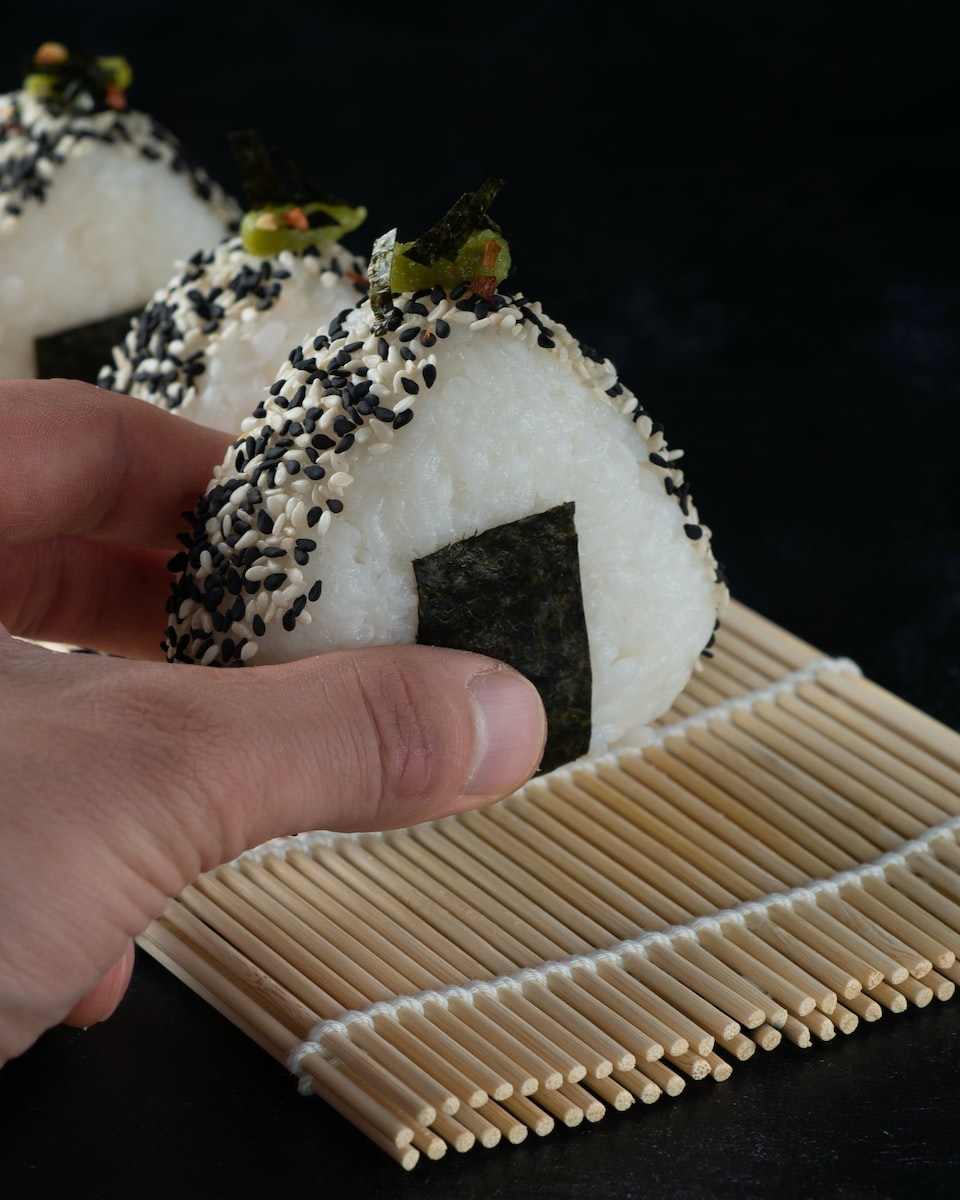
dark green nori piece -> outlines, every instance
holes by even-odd
[[[37,338],[35,342],[36,377],[40,379],[73,378],[96,384],[100,370],[110,362],[112,349],[122,341],[130,327],[133,317],[139,313],[138,309]]]
[[[418,642],[479,652],[509,663],[534,683],[543,699],[549,723],[548,738],[540,769],[545,772],[584,755],[590,747],[592,690],[589,644],[582,602],[574,503],[568,502],[547,511],[511,522],[449,545],[413,563],[419,596]]]
[[[386,327],[393,310],[393,293],[390,282],[397,231],[395,228],[379,236],[372,249],[367,270],[369,303],[376,319],[371,332],[381,333]]]
[[[324,191],[311,181],[284,151],[275,147],[268,149],[261,137],[255,130],[228,131],[228,142],[236,164],[248,209],[252,210],[280,206],[287,203],[302,204],[308,202],[316,202],[331,206],[346,205],[342,199]]]
[[[464,193],[439,221],[405,250],[405,256],[423,265],[432,266],[441,259],[455,260],[468,236],[478,229],[487,228],[499,232],[499,228],[488,215],[488,209],[503,184],[503,180],[492,178],[485,181],[477,191]]]

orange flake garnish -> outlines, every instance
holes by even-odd
[[[64,62],[68,57],[68,50],[64,45],[54,42],[45,42],[39,47],[34,56],[35,64],[49,65]]]
[[[124,90],[113,83],[107,83],[105,90],[105,101],[108,107],[119,111],[125,109],[127,105],[127,98]]]
[[[499,256],[501,248],[500,244],[495,238],[491,238],[485,243],[483,252],[482,265],[485,269],[490,269],[494,267]]]
[[[281,220],[288,226],[300,231],[306,231],[310,228],[308,219],[301,208],[298,206],[286,212],[279,214]]]
[[[497,282],[496,276],[490,275],[483,275],[477,274],[473,279],[469,285],[471,291],[479,297],[488,302],[492,300],[496,292]]]

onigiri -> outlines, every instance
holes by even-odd
[[[123,58],[89,59],[53,42],[39,48],[22,88],[0,96],[0,378],[71,375],[92,380],[132,316],[171,273],[175,261],[229,233],[240,216],[238,205],[201,169],[188,166],[181,143],[151,116],[125,107],[131,71]]]
[[[427,641],[497,653],[565,701],[586,694],[586,732],[547,751],[544,768],[646,740],[650,724],[669,708],[710,644],[728,592],[678,461],[681,456],[608,361],[581,343],[532,298],[510,290],[505,281],[509,248],[471,192],[435,241],[400,245],[392,232],[379,241],[370,263],[371,294],[295,349],[228,451],[182,538],[185,548],[170,564],[176,578],[168,606],[167,655],[170,661],[229,667],[286,661],[338,648]],[[518,634],[512,652],[483,632],[504,610],[533,615],[531,635]],[[572,650],[583,633],[587,663]],[[545,695],[552,736],[558,722]],[[425,582],[439,607],[424,604]],[[538,643],[532,662],[523,643]]]
[[[112,349],[111,362],[100,370],[97,381],[101,387],[129,394],[203,425],[232,432],[256,404],[262,384],[268,383],[292,346],[362,298],[366,290],[366,262],[342,246],[338,238],[356,228],[366,216],[364,208],[351,207],[334,198],[284,200],[285,190],[274,172],[242,219],[240,233],[222,240],[211,249],[197,251],[133,319],[122,341]]]

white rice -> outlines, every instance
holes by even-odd
[[[0,143],[0,168],[4,169],[0,191],[0,378],[34,377],[36,373],[34,339],[140,307],[171,272],[176,260],[223,237],[240,212],[207,178],[185,170],[174,138],[143,113],[110,111],[84,116],[56,116],[29,94],[20,92],[0,97],[0,125],[13,118],[24,131],[8,133]],[[55,145],[55,154],[41,159],[36,170],[46,184],[43,198],[23,195],[15,177],[17,165],[30,159],[41,135]],[[126,133],[107,143],[102,138],[119,125]]]

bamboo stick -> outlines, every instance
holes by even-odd
[[[853,713],[845,722],[833,714],[822,712],[818,706],[807,698],[809,687],[805,693],[781,694],[778,698],[778,707],[788,712],[808,730],[812,730],[819,744],[831,743],[840,749],[842,759],[858,777],[865,772],[867,780],[881,778],[891,797],[900,796],[906,810],[916,812],[919,804],[921,822],[932,825],[959,811],[957,794],[936,781],[910,761],[914,757],[907,743],[889,731],[869,736],[870,723],[858,721]],[[895,753],[902,742],[905,754]]]
[[[878,1003],[893,1013],[902,1013],[908,1006],[907,997],[897,988],[903,986],[903,984],[894,987],[886,983],[882,983],[867,994]],[[908,984],[910,977],[902,982]]]
[[[882,1009],[879,1003],[868,995],[862,993],[848,1001],[849,1007],[855,1012],[858,1017],[871,1023],[880,1019],[882,1015]]]
[[[796,670],[819,658],[819,653],[815,648],[739,602],[732,602],[724,614],[723,624],[741,637],[744,641],[756,646],[784,665],[787,670]]]
[[[742,773],[761,785],[768,799],[787,808],[804,826],[818,829],[837,851],[848,856],[851,863],[868,861],[899,843],[900,839],[893,832],[841,791],[806,770],[802,758],[787,742],[780,742],[777,754],[771,754],[770,735],[759,725],[752,724],[743,715],[738,722],[712,722],[709,729],[713,742],[704,736],[690,735],[708,754],[718,758],[718,742],[725,747],[724,762],[736,773]],[[841,870],[843,859],[831,857],[831,865]],[[810,847],[815,853],[823,847]]]
[[[486,1103],[478,1108],[468,1107],[462,1107],[455,1118],[474,1137],[474,1143],[486,1149],[491,1149],[498,1145],[502,1139],[505,1131],[477,1109],[488,1107]]]
[[[512,1145],[519,1145],[527,1138],[529,1127],[498,1103],[490,1101],[477,1112],[477,1116],[487,1121]]]
[[[826,683],[821,679],[816,683],[801,683],[797,689],[798,695],[819,709],[833,721],[850,727],[872,744],[893,752],[898,761],[909,764],[918,774],[936,783],[941,790],[942,805],[947,811],[957,812],[960,793],[960,769],[954,769],[940,759],[935,757],[924,747],[903,734],[899,728],[878,721],[875,716],[848,702],[841,700],[839,696],[828,690]]]
[[[665,1088],[657,1084],[648,1072],[634,1068],[627,1071],[615,1071],[611,1077],[614,1083],[622,1086],[640,1102],[648,1105],[656,1102],[664,1094]],[[662,1080],[664,1084],[673,1088],[671,1095],[678,1094],[686,1087],[681,1077],[660,1062],[649,1066],[663,1069]]]
[[[528,1098],[521,1095],[513,1095],[503,1102],[503,1107],[526,1126],[530,1131],[540,1137],[544,1137],[553,1131],[555,1124],[553,1117]]]
[[[236,950],[218,947],[212,957],[206,957],[176,935],[171,926],[163,924],[171,916],[203,940],[209,952],[213,947],[214,934],[198,922],[190,923],[178,905],[170,903],[163,917],[152,924],[148,932],[149,938],[176,955],[177,960],[185,965],[192,976],[213,991],[261,1033],[262,1039],[275,1047],[275,1056],[284,1062],[299,1040],[263,1007],[252,994],[222,968],[227,956],[241,968],[240,979],[247,973]],[[405,1169],[411,1170],[420,1156],[415,1150],[411,1153],[412,1132],[409,1127],[342,1072],[337,1070],[317,1053],[305,1057],[303,1066],[311,1074],[317,1093]],[[257,976],[258,983],[266,983]]]
[[[782,1034],[780,1030],[767,1023],[752,1031],[750,1035],[758,1047],[768,1052],[777,1048],[782,1039]]]
[[[751,1038],[738,1032],[735,1036],[719,1044],[717,1048],[727,1054],[731,1055],[741,1062],[747,1061],[756,1054],[757,1042]],[[780,1036],[774,1030],[775,1040],[779,1044]]]
[[[630,1090],[614,1079],[606,1077],[601,1079],[591,1079],[588,1086],[591,1091],[596,1093],[601,1102],[617,1111],[622,1112],[627,1110],[635,1103],[637,1098]],[[659,1095],[659,1089],[655,1089]]]
[[[920,747],[935,760],[947,767],[951,773],[943,777],[948,787],[954,772],[960,771],[960,736],[933,718],[868,679],[840,673],[824,672],[818,681],[825,689],[842,697],[847,703],[880,721],[886,728],[900,733]]]
[[[804,1049],[809,1048],[812,1044],[811,1032],[809,1028],[798,1016],[791,1014],[784,1023],[782,1029],[782,1035],[799,1048]]]
[[[918,1007],[923,1008],[930,1004],[934,997],[933,989],[921,980],[911,977],[898,986],[898,990],[904,995],[906,999]]]

